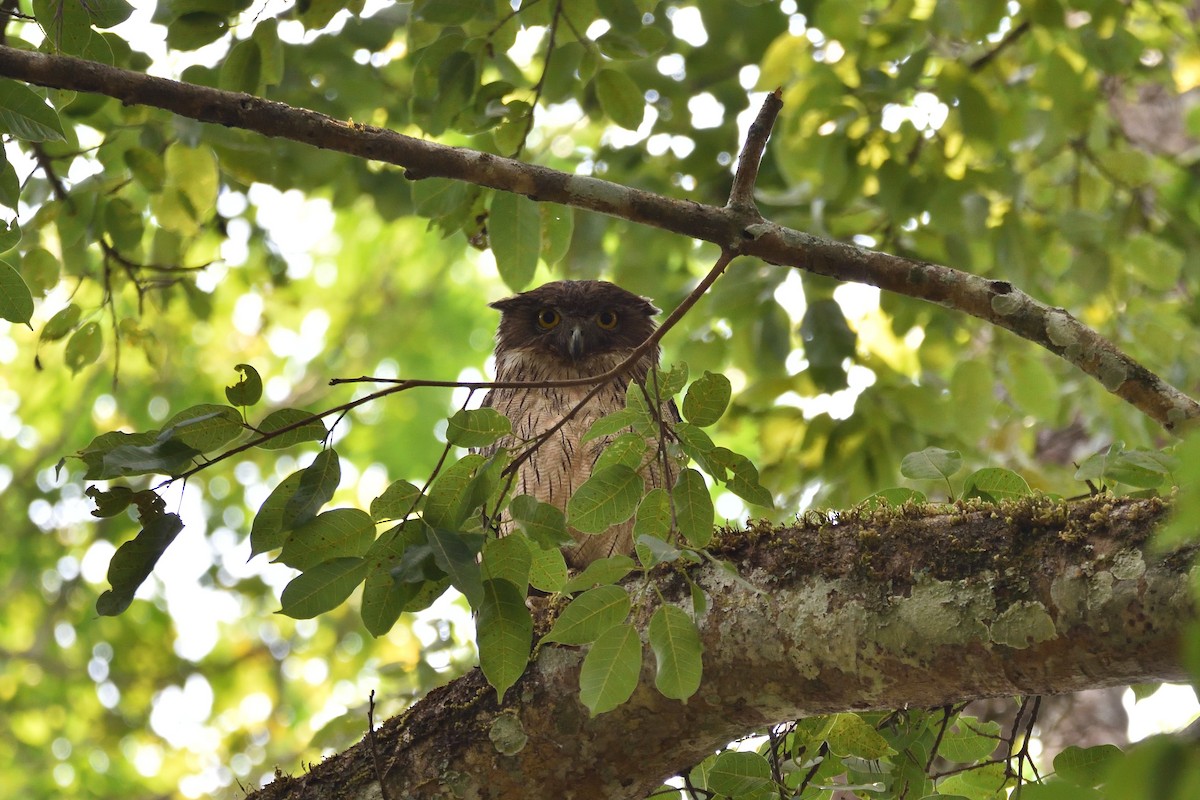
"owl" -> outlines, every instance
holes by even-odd
[[[599,376],[623,362],[657,327],[652,317],[659,311],[647,300],[606,281],[581,280],[553,282],[490,304],[502,314],[496,337],[495,359],[496,381],[550,381]],[[625,407],[625,393],[631,379],[643,383],[650,369],[659,365],[658,348],[642,356],[629,372],[609,382],[596,396],[516,469],[512,495],[528,494],[565,512],[570,495],[591,475],[592,466],[613,436],[580,442],[595,420]],[[501,446],[520,453],[521,447],[560,421],[592,388],[592,384],[565,387],[491,390],[483,402],[509,418],[513,432],[482,451],[487,456]],[[632,519],[593,535],[569,529],[576,544],[563,549],[568,566],[579,569],[599,558],[633,552]],[[641,471],[647,490],[670,484],[663,465],[650,456]],[[662,410],[668,421],[678,421],[673,403],[667,402]],[[501,521],[501,534],[509,523]]]

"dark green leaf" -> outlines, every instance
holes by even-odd
[[[604,449],[593,465],[593,471],[598,472],[612,465],[622,465],[634,470],[640,467],[648,447],[645,438],[633,433],[624,433],[612,440]]]
[[[64,141],[63,130],[57,112],[52,108],[39,96],[23,84],[7,79],[0,79],[0,132],[9,133],[18,138],[30,141]]]
[[[515,533],[504,537],[486,540],[483,548],[481,563],[481,573],[484,580],[504,580],[515,586],[524,594],[528,589],[532,562],[530,546],[522,533]]]
[[[260,375],[254,367],[248,364],[238,364],[234,367],[242,376],[235,385],[225,387],[225,392],[230,405],[244,407],[254,405],[261,399],[263,386]]]
[[[311,464],[303,470],[299,487],[285,506],[283,512],[282,525],[287,528],[295,528],[314,518],[321,507],[331,499],[340,482],[341,476],[340,461],[334,449],[330,448],[319,452]]]
[[[490,407],[460,410],[450,418],[445,436],[449,443],[460,447],[473,448],[491,444],[501,437],[511,432],[511,423],[504,415]]]
[[[545,636],[543,640],[568,645],[581,645],[593,642],[602,634],[614,626],[625,621],[631,608],[631,601],[627,591],[622,587],[611,585],[603,585],[580,594],[562,611],[549,632]]]
[[[102,29],[114,27],[127,19],[133,13],[133,7],[125,0],[87,0],[86,4],[82,2],[94,26]]]
[[[320,563],[334,558],[364,556],[375,539],[374,521],[362,510],[351,508],[341,508],[324,512],[296,527],[283,545],[282,551],[276,560],[298,570],[308,570]]]
[[[580,674],[580,698],[593,717],[617,707],[629,699],[637,685],[642,659],[642,645],[636,628],[628,624],[618,624],[603,632],[592,645],[584,659]]]
[[[246,39],[235,43],[221,64],[219,75],[219,88],[227,91],[254,94],[260,91],[262,83],[262,54],[257,42],[252,39]]]
[[[676,522],[679,532],[692,547],[701,548],[706,547],[712,537],[715,513],[710,493],[703,477],[695,470],[688,468],[681,471],[671,493],[675,510]]]
[[[291,474],[277,485],[259,509],[252,524],[250,538],[252,556],[282,547],[291,531],[291,527],[285,527],[283,523],[284,508],[300,486],[303,470],[299,470]]]
[[[89,486],[84,493],[96,502],[97,508],[91,512],[94,517],[105,518],[113,517],[121,513],[138,499],[145,503],[147,490],[136,493],[127,486],[115,486],[105,492],[95,486]]]
[[[519,495],[511,500],[509,507],[509,513],[517,526],[523,532],[534,542],[544,548],[557,548],[565,544],[570,544],[573,540],[566,528],[565,516],[561,510],[554,506],[541,502],[529,495]]]
[[[31,292],[19,272],[7,263],[0,260],[0,317],[11,322],[28,325],[32,317],[34,306]]]
[[[985,468],[976,471],[966,478],[962,495],[964,499],[979,498],[989,502],[998,502],[1031,495],[1032,491],[1024,479],[1019,475],[1009,470],[1001,468]]]
[[[459,528],[475,509],[468,496],[471,483],[476,472],[486,461],[485,457],[475,454],[470,454],[456,462],[442,472],[429,488],[424,506],[423,517],[430,526],[453,530]]]
[[[371,516],[377,521],[388,519],[401,519],[415,509],[415,505],[421,494],[421,490],[413,484],[404,480],[397,480],[388,486],[384,493],[372,501],[370,507]]]
[[[640,125],[645,113],[645,98],[635,82],[626,74],[611,68],[602,68],[595,77],[594,84],[597,98],[606,115],[619,126],[635,131]]]
[[[164,513],[165,503],[154,493],[139,493],[138,507],[141,529],[134,539],[121,545],[114,554],[108,570],[108,579],[112,588],[102,593],[97,600],[97,612],[103,616],[114,616],[123,612],[130,604],[136,591],[150,574],[160,557],[183,528],[183,522],[176,513]]]
[[[521,292],[533,278],[541,246],[541,219],[537,203],[525,197],[507,192],[496,192],[492,200],[488,222],[489,239],[501,278],[510,289]]]
[[[481,591],[482,602],[478,607],[477,637],[481,668],[490,685],[497,690],[497,700],[502,702],[505,691],[517,681],[523,673],[528,662],[532,644],[532,622],[529,610],[524,603],[524,592],[505,580],[488,579],[482,582]]]
[[[724,375],[707,372],[691,384],[685,396],[681,409],[683,417],[694,426],[706,427],[716,423],[724,413],[731,396],[731,386],[729,380]]]
[[[335,608],[345,601],[353,591],[364,579],[367,573],[367,561],[360,557],[341,557],[320,563],[290,581],[281,594],[281,613],[296,619],[308,619]]]
[[[721,795],[732,797],[751,795],[762,790],[770,785],[770,767],[766,759],[756,753],[727,750],[719,754],[708,774],[708,785],[711,790]]]
[[[582,572],[569,580],[560,590],[563,594],[569,594],[598,585],[602,585],[615,583],[623,578],[634,569],[635,565],[630,556],[618,555],[595,560],[588,565]]]
[[[428,543],[432,549],[437,566],[450,577],[452,583],[467,599],[472,608],[479,610],[484,598],[480,568],[476,558],[483,544],[483,537],[478,534],[467,534],[428,527],[426,531]]]
[[[241,418],[236,409],[226,406],[211,404],[201,404],[179,412],[170,418],[163,430],[163,434],[179,440],[202,453],[213,451],[239,437],[244,430]]]
[[[671,699],[686,700],[698,690],[702,675],[702,646],[698,630],[692,619],[684,611],[674,606],[662,605],[653,613],[649,627],[649,641],[657,662],[655,685],[663,695]]]
[[[599,533],[612,525],[628,519],[632,516],[643,493],[644,481],[638,473],[625,465],[613,465],[594,473],[577,489],[568,502],[567,517],[571,526],[585,533]]]
[[[903,476],[912,479],[947,479],[962,467],[962,455],[957,451],[952,451],[934,447],[928,447],[923,450],[906,455],[902,460],[900,470]]]
[[[284,408],[270,413],[260,424],[258,428],[259,432],[265,435],[288,428],[287,431],[259,444],[258,447],[265,450],[273,450],[284,449],[299,443],[324,440],[328,433],[322,422],[307,412],[298,409]]]

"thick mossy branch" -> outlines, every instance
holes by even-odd
[[[1180,634],[1192,614],[1187,571],[1191,553],[1149,554],[1146,541],[1167,513],[1162,501],[1100,497],[1071,505],[1035,498],[996,506],[907,507],[783,527],[753,526],[747,531],[722,531],[714,550],[738,565],[742,581],[712,563],[689,572],[709,597],[708,610],[697,619],[704,645],[704,681],[687,705],[666,699],[653,688],[653,661],[648,653],[634,698],[613,711],[592,719],[577,698],[581,649],[544,645],[523,677],[499,705],[478,670],[436,691],[377,732],[374,755],[366,741],[297,778],[281,778],[254,797],[377,797],[373,759],[379,757],[390,797],[589,797],[642,798],[663,779],[740,735],[782,720],[849,710],[938,707],[977,697],[1064,692],[1134,682],[1181,679]],[[667,602],[691,610],[687,581],[680,572],[663,569],[653,577]],[[649,604],[634,611],[643,628],[655,606]]]

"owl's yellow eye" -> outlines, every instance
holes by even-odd
[[[602,328],[608,330],[614,329],[616,327],[618,318],[616,313],[612,311],[604,311],[596,316],[597,324]]]
[[[557,326],[561,321],[561,317],[558,312],[550,308],[545,308],[538,313],[537,320],[539,327],[545,330],[550,330]]]

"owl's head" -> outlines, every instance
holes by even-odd
[[[644,341],[657,327],[652,318],[659,310],[647,300],[606,281],[577,280],[551,282],[537,288],[489,304],[503,313],[497,335],[497,354],[519,350],[549,355],[558,360],[582,366],[595,358],[632,350]]]

